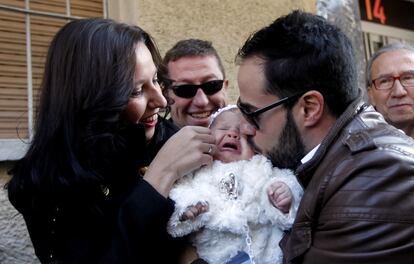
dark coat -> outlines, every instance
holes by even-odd
[[[341,116],[323,141],[312,159],[297,169],[297,175],[305,190],[293,227],[281,242],[285,263],[352,264],[358,263],[369,264],[403,264],[413,263],[414,255],[414,141],[397,129],[387,124],[379,113],[375,112],[373,108],[354,104]]]
[[[172,201],[163,197],[138,174],[138,167],[148,165],[161,146],[177,130],[168,124],[166,128],[162,118],[156,128],[156,136],[148,148],[142,147],[143,142],[134,138],[141,139],[144,135],[142,129],[133,129],[123,134],[128,143],[128,150],[119,157],[115,156],[109,157],[112,161],[100,168],[102,174],[107,176],[105,183],[97,188],[91,188],[87,194],[80,192],[70,192],[51,197],[47,195],[39,194],[28,195],[23,199],[10,201],[23,214],[36,254],[42,263],[172,263],[176,263],[185,241],[171,238],[166,231],[166,224],[174,209],[174,205]],[[97,156],[96,162],[105,160]],[[95,155],[100,156],[98,151]]]

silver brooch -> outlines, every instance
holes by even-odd
[[[224,196],[225,194],[227,199],[231,199],[233,200],[237,199],[238,195],[238,182],[236,177],[234,173],[230,173],[221,179],[219,188],[220,192],[224,194]]]

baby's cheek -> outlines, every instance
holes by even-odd
[[[215,139],[215,144],[218,146],[223,139],[224,135],[225,134],[218,132],[220,131],[212,130],[212,134]]]

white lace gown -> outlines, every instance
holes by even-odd
[[[222,264],[227,262],[240,251],[245,251],[255,263],[265,264],[269,263],[281,263],[281,251],[278,245],[284,231],[290,228],[294,220],[303,191],[295,176],[291,170],[274,168],[268,159],[261,155],[255,155],[252,159],[228,163],[223,163],[215,160],[211,166],[202,168],[191,174],[185,176],[175,185],[170,194],[170,198],[176,202],[176,207],[167,227],[169,233],[174,237],[178,237],[193,233],[191,238],[193,244],[197,249],[199,256],[211,264]],[[293,200],[289,213],[285,214],[271,204],[266,191],[267,187],[276,180],[286,183],[292,191]],[[189,206],[197,204],[199,201],[208,203],[210,209],[193,220],[180,221],[179,219]]]

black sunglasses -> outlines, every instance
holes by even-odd
[[[237,106],[246,120],[247,121],[257,129],[259,129],[259,123],[258,116],[263,113],[276,107],[282,105],[295,99],[303,95],[306,91],[287,97],[286,97],[273,103],[262,108],[260,108],[252,112],[249,112],[244,104],[240,102],[240,97],[237,102]]]
[[[195,96],[199,88],[207,95],[212,95],[216,93],[222,89],[224,80],[212,80],[214,81],[210,81],[200,84],[187,84],[172,86],[172,89],[175,95],[184,98],[191,98]]]

